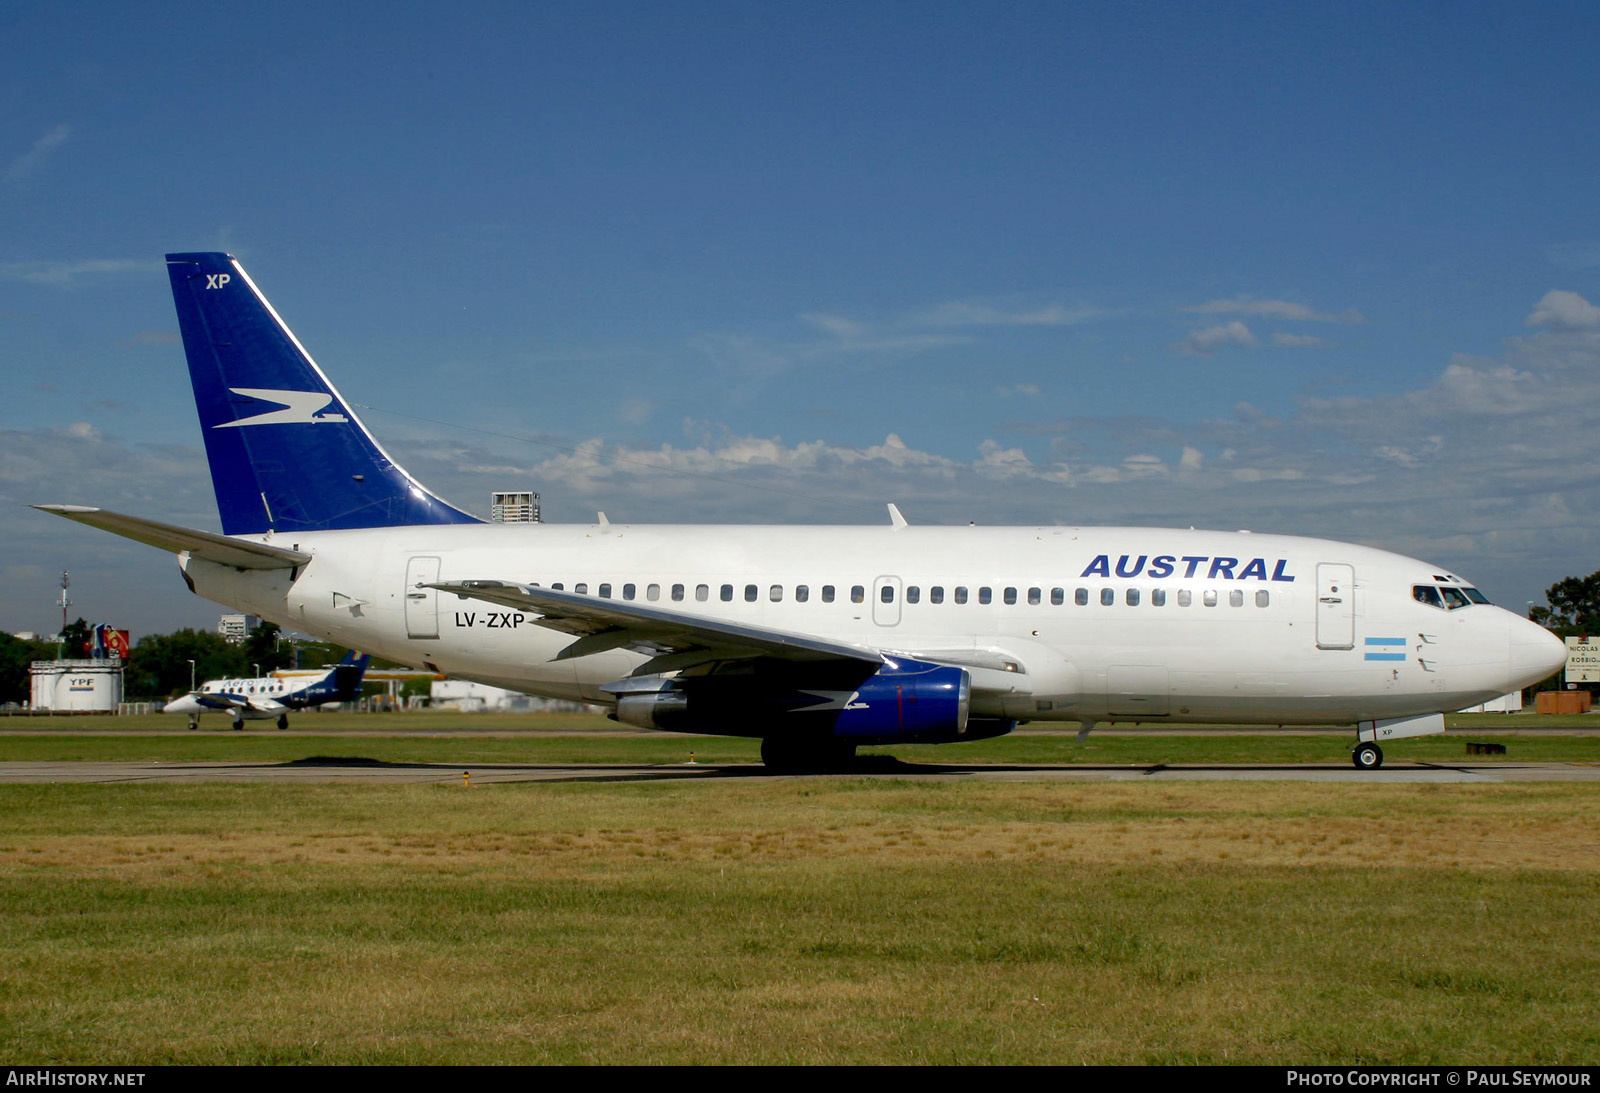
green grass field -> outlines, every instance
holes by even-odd
[[[651,764],[684,762],[692,752],[698,762],[758,762],[759,744],[756,740],[658,733],[634,734],[601,716],[576,714],[492,715],[443,713],[369,714],[331,713],[295,717],[291,733],[278,733],[269,721],[250,722],[244,732],[232,732],[224,719],[209,719],[198,732],[184,731],[182,719],[158,715],[116,718],[0,718],[0,761],[150,761],[154,762],[287,761],[315,756],[435,763],[606,763]],[[1019,734],[966,744],[863,749],[863,754],[892,755],[907,762],[945,764],[1069,764],[1094,765],[1347,763],[1354,736],[1347,730],[1320,732],[1202,729],[1182,735],[1121,727],[1097,730],[1080,746],[1072,733]],[[1385,749],[1390,762],[1465,760],[1467,740],[1505,744],[1507,761],[1600,761],[1600,718],[1456,714],[1446,735],[1399,741]]]
[[[0,1055],[10,1063],[1008,1062],[1596,1063],[1600,1058],[1600,793],[1590,784],[1130,783],[929,782],[841,777],[795,780],[503,785],[0,785]],[[753,759],[750,742],[688,737],[578,735],[363,736],[375,720],[322,715],[316,736],[253,732],[63,734],[57,726],[0,738],[0,759],[62,757],[76,739],[98,759],[183,747],[257,758],[339,754],[465,762],[464,748],[516,762],[568,761],[574,748],[613,761],[681,760],[687,745],[707,758]],[[1202,762],[1281,761],[1280,745],[1346,762],[1343,736],[1125,736],[1012,738],[928,751],[933,761],[1141,763],[1179,742]],[[1593,762],[1588,736],[1498,734],[1514,750],[1550,745],[1556,758]],[[1397,762],[1427,744],[1491,738],[1477,731],[1396,745]]]

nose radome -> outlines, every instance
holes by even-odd
[[[1526,673],[1527,681],[1522,687],[1541,681],[1564,667],[1569,656],[1563,639],[1531,621],[1517,617],[1512,620],[1510,652],[1511,666],[1520,676]]]

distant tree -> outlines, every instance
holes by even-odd
[[[244,642],[244,660],[252,665],[252,673],[258,664],[263,675],[280,668],[292,666],[292,648],[280,644],[280,629],[278,625],[269,621],[262,621]]]
[[[229,644],[214,632],[185,629],[166,635],[145,635],[133,647],[124,675],[124,692],[129,701],[169,698],[189,691],[191,678],[190,660],[194,660],[193,679],[197,684],[210,679],[245,676],[251,672],[243,646]]]
[[[1568,577],[1551,585],[1545,594],[1549,607],[1534,607],[1530,613],[1531,618],[1562,636],[1600,635],[1600,571],[1585,577]]]
[[[61,635],[61,656],[65,659],[80,659],[88,656],[92,634],[92,629],[84,618],[80,617],[63,628]]]
[[[31,700],[31,684],[29,666],[33,660],[55,660],[55,644],[39,641],[26,641],[4,633],[0,633],[0,703],[14,703],[21,704]]]

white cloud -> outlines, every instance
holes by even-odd
[[[1319,337],[1312,335],[1303,335],[1278,332],[1271,335],[1271,340],[1274,345],[1287,348],[1327,348],[1331,343]]]
[[[25,181],[40,171],[59,148],[71,137],[71,127],[66,124],[58,124],[37,139],[32,147],[9,164],[2,176],[6,183],[14,185]]]
[[[1255,347],[1260,343],[1245,323],[1239,320],[1233,320],[1226,323],[1206,328],[1193,330],[1183,340],[1168,347],[1177,352],[1210,357],[1222,349],[1232,346]]]
[[[1546,325],[1570,329],[1579,329],[1600,326],[1600,308],[1593,305],[1577,293],[1561,290],[1552,290],[1543,297],[1525,321],[1525,326],[1532,327]]]
[[[1552,245],[1545,249],[1546,257],[1554,264],[1571,269],[1585,269],[1600,266],[1600,240],[1584,240]]]
[[[134,272],[149,273],[155,266],[148,260],[89,259],[73,261],[11,262],[0,264],[0,276],[7,279],[54,285],[69,285],[80,278],[92,275]]]
[[[1233,299],[1215,300],[1202,304],[1185,307],[1179,310],[1187,312],[1206,314],[1237,314],[1261,316],[1293,321],[1309,321],[1348,324],[1358,324],[1366,322],[1364,316],[1356,309],[1348,309],[1340,314],[1319,312],[1304,304],[1281,300],[1259,300],[1242,297]]]
[[[642,424],[650,418],[654,412],[655,406],[652,401],[637,397],[631,397],[624,400],[618,409],[617,414],[618,419],[626,424],[637,425]]]
[[[757,375],[770,375],[804,365],[858,355],[901,357],[973,343],[977,335],[958,331],[976,331],[983,328],[1060,327],[1082,324],[1110,313],[1093,305],[1052,303],[1029,307],[1003,307],[977,301],[954,301],[868,321],[831,312],[805,312],[796,317],[810,329],[811,337],[777,338],[730,331],[706,333],[691,339],[690,345],[722,365]]]
[[[1080,324],[1107,315],[1106,310],[1087,304],[1051,304],[1036,308],[1008,310],[976,302],[946,302],[929,310],[911,315],[902,321],[907,326],[1059,326]]]

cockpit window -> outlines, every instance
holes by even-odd
[[[1489,604],[1490,602],[1479,590],[1473,587],[1466,587],[1461,590],[1473,603],[1484,604]]]
[[[1447,609],[1452,610],[1468,606],[1470,602],[1460,589],[1450,587],[1444,587],[1439,590],[1445,602]]]
[[[1435,586],[1427,585],[1415,585],[1413,589],[1413,597],[1419,602],[1438,608],[1443,608],[1443,603]]]

